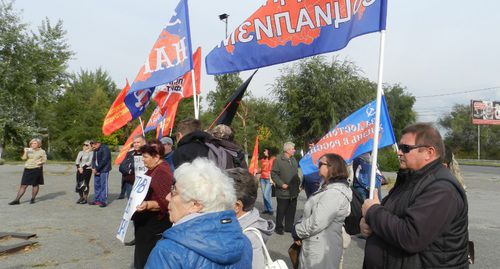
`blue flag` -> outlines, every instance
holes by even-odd
[[[130,92],[135,92],[139,90],[146,89],[170,82],[176,79],[192,69],[192,52],[190,34],[188,10],[187,0],[181,0],[175,10],[175,13],[167,25],[162,31],[159,36],[148,56],[145,63],[140,70],[132,84]]]
[[[343,157],[348,164],[356,157],[364,153],[372,151],[373,145],[373,138],[375,131],[375,121],[376,101],[374,100],[349,116],[328,132],[299,162],[301,168],[304,175],[306,175],[318,172],[317,162],[320,157],[328,153],[335,153]],[[381,102],[379,148],[382,148],[396,143],[396,142],[384,95]]]
[[[337,1],[325,0],[268,0],[266,4],[261,7],[246,20],[232,33],[206,56],[206,68],[208,74],[222,74],[247,70],[281,63],[323,53],[339,50],[345,47],[352,38],[385,29],[387,4],[385,0],[341,0]]]

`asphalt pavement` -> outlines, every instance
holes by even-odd
[[[96,206],[75,204],[78,196],[74,191],[75,184],[74,165],[52,164],[44,166],[45,185],[41,186],[36,204],[30,204],[31,188],[29,188],[21,201],[21,205],[11,206],[7,203],[14,199],[20,182],[23,165],[0,165],[0,232],[13,232],[36,233],[37,237],[33,239],[39,242],[35,247],[11,254],[0,256],[0,268],[18,269],[25,268],[131,268],[133,257],[133,247],[124,246],[115,236],[126,202],[125,200],[117,200],[120,187],[120,174],[115,166],[109,180],[110,202],[107,208],[100,208]],[[500,263],[497,246],[500,239],[500,219],[498,207],[500,203],[500,168],[468,166],[462,166],[462,172],[466,182],[469,202],[469,219],[470,239],[475,242],[476,254],[476,264],[470,268],[498,268]],[[344,268],[362,268],[364,240],[354,236],[351,243],[344,255]],[[288,261],[287,249],[293,241],[289,233],[282,235],[273,234],[267,245],[273,258]],[[299,198],[296,216],[300,217],[305,199],[303,192]],[[0,240],[0,245],[7,245],[19,242],[19,239]],[[262,199],[260,195],[255,206],[263,210]],[[127,240],[132,238],[133,230],[129,229]],[[268,219],[272,216],[263,215]]]

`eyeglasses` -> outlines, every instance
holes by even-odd
[[[83,144],[83,146],[91,146],[88,144]]]
[[[322,165],[326,165],[328,168],[330,165],[330,164],[323,162],[319,161],[318,164],[318,168],[321,168]]]
[[[172,197],[176,196],[178,193],[176,189],[175,183],[174,185],[172,185],[170,190],[171,196]]]
[[[430,147],[426,145],[412,145],[402,144],[398,144],[398,147],[401,152],[407,154],[405,153],[409,153],[411,150],[424,147]]]

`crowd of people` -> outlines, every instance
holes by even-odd
[[[363,268],[468,268],[471,253],[468,230],[468,204],[463,182],[450,151],[446,150],[439,132],[429,124],[419,123],[408,126],[402,132],[397,151],[400,165],[395,184],[383,200],[380,187],[384,179],[379,170],[373,198],[369,198],[369,183],[366,178],[371,172],[371,157],[368,153],[358,157],[350,168],[339,154],[327,153],[317,160],[318,174],[303,176],[295,156],[295,145],[291,142],[284,143],[281,153],[273,156],[270,149],[264,149],[257,178],[249,173],[243,149],[233,140],[234,135],[228,126],[220,125],[205,132],[198,120],[188,119],[178,123],[175,134],[176,148],[171,137],[148,141],[141,135],[134,137],[132,147],[118,168],[123,177],[119,199],[129,198],[137,176],[146,175],[152,179],[144,201],[138,205],[132,218],[134,226],[134,239],[125,245],[135,245],[134,268],[267,268],[270,262],[265,243],[274,233],[281,236],[289,232],[291,244],[300,249],[297,268],[342,268],[343,253],[351,238],[344,228],[345,219],[355,213],[352,204],[355,194],[362,199],[359,226],[361,234],[366,240]],[[76,191],[79,195],[77,203],[106,207],[108,203],[108,178],[111,167],[111,155],[108,147],[96,140],[85,141],[76,159]],[[33,186],[31,203],[34,203],[39,186],[43,184],[43,168],[46,158],[39,139],[33,139],[22,156],[26,163],[18,193],[10,205],[17,205],[29,185]],[[302,190],[306,191],[307,201],[296,219],[297,198]],[[255,207],[260,185],[264,207],[262,211]],[[94,200],[89,202],[90,178],[94,174]],[[262,218],[261,214],[275,215],[275,221]],[[273,207],[271,189],[275,189],[276,207]]]

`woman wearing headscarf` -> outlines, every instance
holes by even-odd
[[[89,185],[90,179],[92,175],[92,166],[91,166],[93,154],[89,139],[83,143],[83,149],[78,154],[75,163],[77,171],[76,172],[76,192],[79,193],[79,198],[76,203],[79,204],[86,204],[89,192]]]
[[[29,204],[35,203],[35,199],[37,194],[39,190],[39,185],[44,185],[43,170],[43,164],[47,161],[47,157],[45,151],[41,147],[42,143],[41,139],[35,138],[30,141],[29,146],[31,147],[23,149],[25,150],[21,158],[26,161],[24,167],[23,175],[22,177],[21,184],[16,197],[9,205],[16,205],[20,204],[20,200],[29,185],[33,186],[32,187],[32,197]]]
[[[302,246],[299,259],[299,268],[303,269],[312,268],[339,268],[343,250],[343,244],[342,229],[345,219],[350,213],[350,202],[352,198],[352,192],[347,181],[348,175],[347,167],[342,157],[336,154],[326,154],[320,158],[318,162],[319,174],[323,181],[319,190],[310,196],[304,206],[304,211],[302,219],[295,224],[292,234],[296,243]]]

